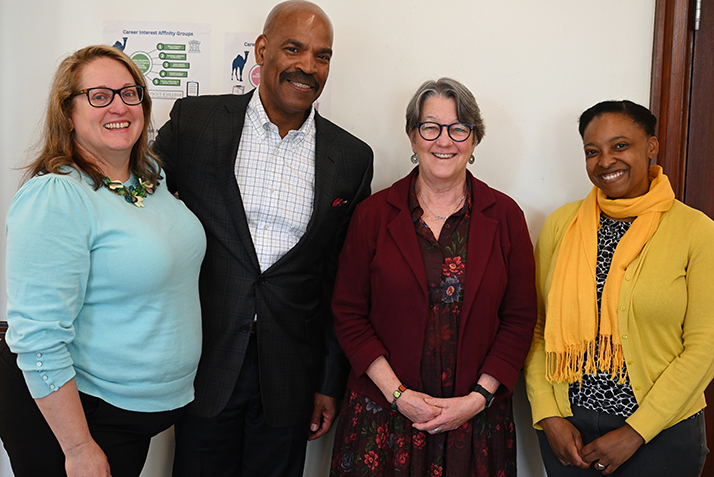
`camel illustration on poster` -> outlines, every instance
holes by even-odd
[[[243,57],[239,53],[232,63],[232,67],[231,80],[234,80],[234,75],[237,80],[241,82],[243,81],[243,69],[247,60],[250,51],[246,50]],[[240,74],[240,78],[238,80],[238,74]]]
[[[126,47],[128,36],[127,38],[126,36],[122,38],[123,42],[123,44],[121,41],[117,40],[112,46],[115,48],[119,49],[120,51],[124,51]]]
[[[224,78],[224,92],[234,94],[243,94],[249,92],[257,86],[258,82],[253,81],[253,74],[256,67],[254,50],[255,40],[259,34],[257,33],[242,33],[230,32],[225,34],[224,59],[224,66],[223,70]]]

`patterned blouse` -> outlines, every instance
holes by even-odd
[[[609,373],[600,371],[595,374],[583,375],[582,387],[578,382],[570,384],[570,404],[594,411],[619,416],[626,418],[637,410],[638,405],[628,378],[625,384],[619,384]],[[600,228],[598,232],[598,247],[596,283],[598,312],[600,310],[603,287],[609,271],[614,253],[618,243],[633,223],[610,219],[601,213],[600,220]],[[626,365],[623,364],[623,372],[626,372]],[[600,352],[596,345],[596,355]]]

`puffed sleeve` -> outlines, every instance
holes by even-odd
[[[18,354],[18,366],[23,372],[32,397],[41,398],[58,389],[75,375],[72,358],[66,346],[74,340],[74,321],[83,306],[89,271],[91,235],[91,217],[88,211],[88,197],[77,179],[68,176],[49,174],[31,180],[23,186],[12,201],[6,221],[7,259],[6,267],[8,304],[7,309],[8,331],[6,336],[7,344],[13,352]]]

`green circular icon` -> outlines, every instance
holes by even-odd
[[[161,70],[159,74],[161,75],[159,76],[165,77],[167,74],[167,72],[163,70]]]
[[[163,62],[163,66],[164,68],[168,68],[170,67],[170,63],[166,61],[167,62]]]
[[[163,52],[162,51],[159,55],[160,60],[161,59],[165,59],[166,58],[166,54]]]
[[[158,85],[160,84],[160,80],[158,78],[154,78],[153,80],[153,84]]]
[[[145,74],[149,72],[151,68],[151,61],[150,57],[146,54],[142,52],[136,52],[132,57],[133,62],[134,62],[143,74]]]
[[[157,49],[162,50],[164,49],[164,45],[163,43],[159,43],[158,45],[157,43]]]

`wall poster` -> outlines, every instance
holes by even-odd
[[[153,124],[157,129],[168,120],[170,111],[176,99],[208,93],[210,89],[210,81],[211,29],[209,24],[202,23],[153,22],[145,21],[104,21],[104,42],[123,51],[135,62],[146,78],[148,92],[153,102]],[[156,131],[150,131],[150,139],[154,138]]]

